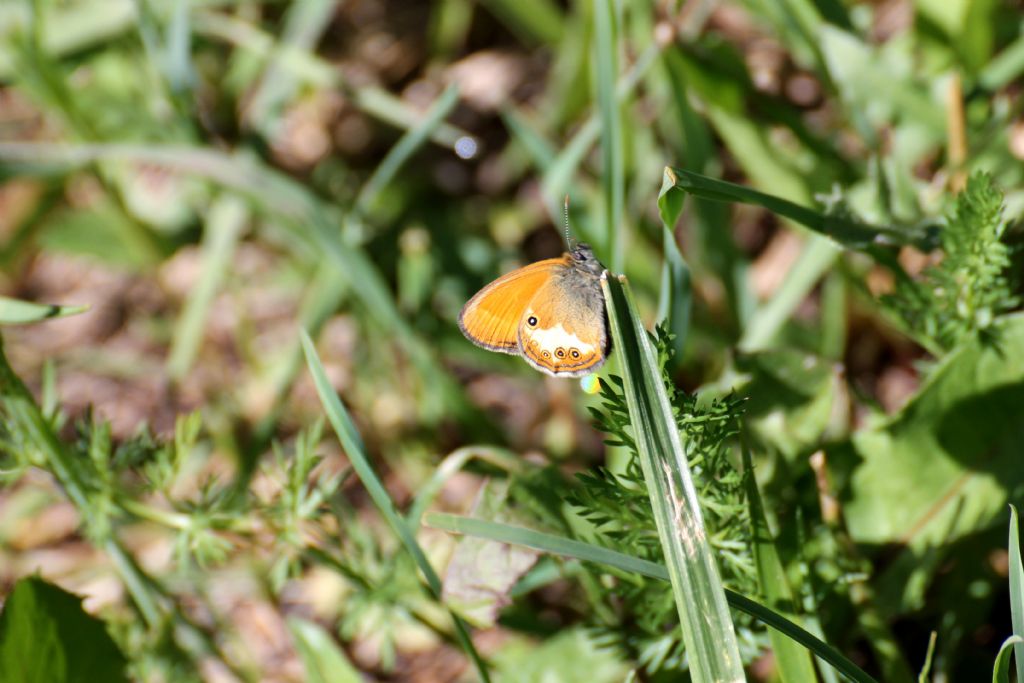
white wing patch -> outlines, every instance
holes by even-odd
[[[561,322],[556,327],[545,329],[534,329],[530,331],[530,343],[536,342],[540,349],[553,352],[560,347],[564,349],[576,348],[581,354],[586,355],[592,353],[596,347],[581,340],[575,335],[567,332]]]

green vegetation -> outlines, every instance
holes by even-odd
[[[0,4],[0,598],[0,680],[610,681],[1024,680],[1024,580],[1016,509],[1024,497],[1024,335],[1021,216],[1024,211],[1024,32],[1012,3],[972,0],[656,2],[227,0],[13,0]],[[518,265],[559,254],[564,196],[570,195],[571,228],[612,271],[603,284],[614,350],[594,395],[468,343],[454,324],[460,307],[481,286]]]

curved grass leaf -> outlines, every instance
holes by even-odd
[[[319,397],[329,420],[354,470],[381,514],[397,536],[424,576],[429,590],[436,600],[441,601],[442,587],[441,581],[415,537],[413,530],[397,510],[395,504],[372,468],[361,437],[349,414],[329,382],[309,335],[302,329],[300,334],[303,351]],[[470,640],[468,630],[463,621],[455,614],[451,612],[456,638],[461,646],[474,663],[482,681],[489,680],[486,666]]]
[[[663,225],[663,243],[664,259],[658,309],[658,318],[673,336],[672,344],[675,351],[672,359],[677,363],[681,362],[684,345],[688,334],[692,303],[691,272],[677,245],[674,230],[684,207],[684,196],[678,192],[672,192],[673,185],[671,173],[666,169],[658,199],[659,214]]]
[[[1002,645],[994,662],[992,679],[993,683],[1010,683],[1010,661],[1014,654],[1015,649],[1024,646],[1024,639],[1017,635],[1012,635],[1005,640]],[[1018,657],[1017,664],[1021,663]]]
[[[66,306],[39,304],[0,296],[0,325],[25,324],[37,322],[48,319],[64,317],[81,313],[88,310],[89,306]]]
[[[669,574],[665,566],[598,546],[525,528],[484,520],[443,513],[427,513],[425,519],[427,526],[450,532],[480,537],[511,544],[521,545],[565,557],[606,565],[622,571],[634,573],[668,582]],[[738,593],[725,589],[725,596],[730,606],[748,614],[799,643],[851,680],[860,683],[876,683],[874,679],[835,649],[777,612]]]
[[[840,215],[829,215],[800,205],[785,199],[736,184],[708,177],[701,174],[676,168],[669,168],[665,171],[673,176],[675,187],[694,196],[717,201],[742,203],[760,206],[782,217],[789,219],[833,240],[846,248],[861,251],[869,251],[873,245],[898,245],[909,244],[928,251],[936,246],[934,242],[937,235],[930,231],[922,229],[895,229],[868,225]]]
[[[1022,561],[1020,548],[1019,520],[1016,506],[1010,505],[1011,517],[1008,546],[1009,554],[1009,577],[1010,585],[1011,617],[1014,634],[1018,638],[1014,646],[1016,670],[1018,682],[1024,681],[1024,565]]]
[[[640,320],[627,285],[606,273],[602,283],[612,333],[623,374],[625,394],[636,444],[673,590],[693,681],[743,681],[745,677],[734,630],[715,558],[709,542],[681,438],[662,378],[661,370],[647,331]]]
[[[774,538],[768,525],[754,473],[749,450],[744,446],[743,451],[744,474],[752,531],[754,557],[761,595],[768,601],[771,607],[789,618],[795,618],[794,598],[775,544]],[[771,630],[769,634],[780,680],[786,683],[800,683],[816,680],[814,665],[806,649],[799,647],[792,639],[784,637],[779,631]]]

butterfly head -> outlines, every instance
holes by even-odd
[[[599,275],[606,269],[594,255],[590,246],[584,243],[578,243],[572,249],[571,254],[573,261],[577,268],[584,270],[595,275]]]

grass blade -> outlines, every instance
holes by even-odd
[[[993,683],[1010,683],[1010,662],[1015,649],[1024,646],[1024,639],[1017,635],[1012,635],[1004,641],[995,660],[992,679]]]
[[[1022,562],[1020,547],[1019,519],[1016,506],[1010,505],[1011,515],[1008,548],[1010,565],[1009,570],[1011,611],[1013,634],[1024,639],[1024,566]],[[1024,681],[1024,640],[1014,645],[1015,661],[1018,681]]]
[[[638,451],[672,585],[693,681],[744,681],[745,677],[736,639],[717,565],[707,535],[681,438],[648,333],[638,315],[627,285],[606,274],[602,282],[611,327],[623,374],[625,393]]]
[[[673,359],[676,363],[681,362],[689,327],[692,304],[691,273],[688,265],[680,252],[675,236],[675,226],[678,221],[684,207],[683,194],[671,191],[670,174],[666,168],[658,201],[659,214],[663,225],[663,257],[661,289],[659,295],[658,318],[674,337],[672,342],[675,352]]]
[[[440,602],[442,587],[440,579],[416,539],[412,530],[397,510],[394,503],[370,464],[363,442],[349,414],[329,382],[309,335],[302,329],[300,336],[308,367],[311,374],[319,397],[329,420],[351,463],[354,470],[376,506],[421,571],[432,595]],[[476,667],[481,681],[489,681],[486,666],[470,640],[468,630],[461,618],[451,612],[457,640]]]
[[[86,305],[74,306],[64,306],[49,304],[39,304],[0,296],[0,325],[26,324],[37,322],[48,319],[64,317],[81,313],[86,311],[90,308]]]
[[[756,309],[748,321],[738,345],[743,351],[752,352],[766,349],[800,303],[834,264],[839,253],[839,247],[829,240],[813,237],[804,244],[801,254],[780,287],[774,294],[771,299]]]
[[[360,191],[355,205],[357,212],[363,213],[370,207],[381,191],[392,179],[413,153],[421,147],[450,113],[458,102],[458,85],[452,84],[439,96],[419,123],[408,129],[377,166]]]
[[[695,196],[718,201],[744,203],[763,207],[782,217],[789,219],[833,240],[846,248],[867,252],[873,245],[913,245],[925,251],[935,248],[937,235],[928,230],[907,228],[895,229],[868,225],[843,216],[825,214],[776,196],[760,192],[746,187],[677,168],[668,169],[675,179],[675,187]]]
[[[554,44],[562,37],[564,29],[564,19],[561,9],[550,0],[483,0],[482,4],[512,31],[527,43],[543,43]]]
[[[284,108],[301,86],[300,82],[290,76],[285,62],[293,52],[310,53],[325,32],[336,9],[336,3],[331,0],[311,0],[306,2],[292,4],[286,12],[280,43],[275,46],[274,54],[252,96],[247,115],[252,124],[264,134],[272,137],[279,126]]]
[[[218,199],[210,209],[203,237],[202,273],[198,282],[189,296],[179,319],[171,345],[167,365],[170,376],[179,380],[187,373],[193,362],[202,338],[205,321],[214,297],[230,267],[238,240],[246,225],[248,217],[248,209],[243,201],[233,196],[227,195]]]
[[[287,625],[303,663],[306,676],[305,680],[311,683],[360,683],[363,679],[360,673],[350,662],[328,633],[316,623],[295,617],[290,617],[287,621]]]
[[[624,199],[624,169],[622,124],[619,105],[615,92],[618,69],[618,51],[616,10],[614,0],[594,0],[594,32],[593,57],[595,68],[594,74],[601,132],[602,181],[604,200],[604,247],[612,272],[621,272],[625,255],[622,246],[622,215]]]
[[[433,528],[518,545],[561,556],[605,565],[660,580],[669,581],[669,574],[665,566],[595,545],[507,524],[444,513],[428,513],[425,517],[426,524]],[[748,614],[799,643],[851,680],[860,683],[877,683],[873,678],[828,644],[771,609],[727,588],[724,594],[730,606]]]
[[[425,385],[435,387],[440,400],[423,407],[436,412],[426,417],[435,418],[447,408],[465,409],[465,403],[461,391],[439,364],[435,354],[398,310],[388,286],[377,267],[358,246],[347,241],[340,235],[337,226],[344,220],[339,212],[317,197],[299,183],[244,154],[232,155],[210,149],[184,146],[148,146],[128,144],[98,144],[62,145],[42,143],[0,142],[0,160],[8,161],[23,172],[44,172],[52,170],[52,166],[63,168],[85,165],[101,160],[128,160],[148,163],[209,179],[248,198],[261,210],[274,216],[294,232],[297,238],[293,247],[319,250],[344,275],[353,295],[365,308],[369,315],[403,347],[423,377]]]
[[[754,557],[761,594],[771,607],[791,619],[795,619],[794,598],[775,544],[775,540],[768,525],[753,469],[750,451],[744,446],[743,451],[744,473],[752,531]],[[785,682],[799,683],[816,680],[813,662],[807,650],[799,647],[795,642],[772,629],[769,634],[780,679]]]

